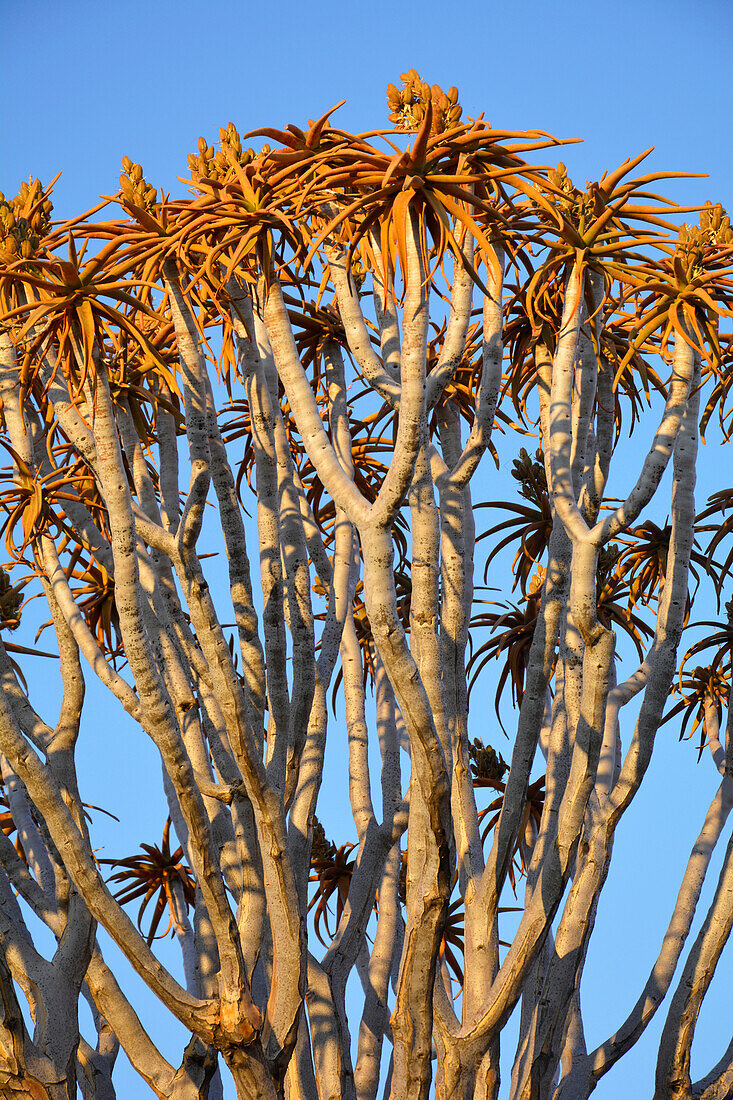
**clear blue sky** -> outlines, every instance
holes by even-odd
[[[730,185],[730,55],[732,20],[727,0],[702,0],[694,6],[681,0],[621,0],[613,4],[524,0],[502,3],[465,0],[452,6],[429,0],[284,2],[277,0],[195,3],[190,0],[24,0],[23,4],[0,0],[3,105],[2,178],[9,189],[30,172],[47,179],[63,170],[57,193],[59,206],[73,210],[116,185],[122,155],[139,160],[153,183],[174,189],[200,133],[213,139],[230,118],[243,130],[262,124],[280,125],[317,116],[340,99],[348,100],[339,117],[345,126],[368,129],[386,119],[384,87],[414,65],[427,81],[458,86],[467,113],[483,111],[496,126],[545,129],[560,136],[586,138],[585,148],[567,152],[567,162],[589,177],[652,144],[657,148],[659,165],[711,174],[702,192],[718,195]]]
[[[496,127],[545,129],[561,137],[585,138],[585,144],[562,151],[571,173],[581,182],[654,144],[653,167],[708,173],[709,179],[685,183],[670,192],[681,201],[719,200],[733,207],[730,74],[733,21],[730,0],[617,0],[615,4],[552,0],[464,1],[454,5],[406,0],[283,2],[159,0],[0,0],[0,90],[2,97],[0,188],[11,195],[30,173],[46,181],[63,169],[56,191],[56,211],[65,217],[91,206],[99,194],[115,191],[123,154],[141,163],[150,182],[175,192],[200,133],[212,142],[230,119],[243,131],[267,124],[303,123],[345,98],[338,122],[351,129],[370,129],[386,124],[385,85],[413,66],[429,82],[458,86],[466,114],[484,112]],[[695,769],[693,750],[665,726],[663,757],[653,767],[649,788],[619,833],[617,863],[598,917],[605,948],[590,957],[585,983],[589,1041],[599,1041],[618,1025],[643,984],[677,891],[680,847],[689,850],[714,782],[709,770]],[[115,721],[99,694],[94,758],[89,765],[87,798],[114,808],[114,792],[138,787],[137,821],[128,848],[156,836],[165,813],[153,792],[158,785],[154,756],[133,754],[106,777],[105,738],[115,738]],[[693,1071],[705,1072],[720,1054],[732,1006],[725,981],[703,1017]],[[654,1038],[596,1090],[598,1098],[650,1096]],[[648,813],[656,816],[647,869],[624,877],[624,854],[638,855],[638,837]],[[121,833],[100,823],[108,854],[120,854]],[[642,930],[633,927],[629,897],[649,908]],[[133,1077],[119,1091],[121,1100],[141,1094]],[[161,1014],[150,1006],[151,1029],[159,1029]]]

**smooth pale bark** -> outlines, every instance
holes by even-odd
[[[332,251],[328,258],[330,272],[337,298],[338,309],[351,353],[372,387],[386,400],[393,404],[399,404],[401,388],[392,371],[382,363],[373,348],[353,278],[347,270],[345,250]],[[399,336],[394,318],[389,326],[382,320],[383,343],[392,346],[392,356],[399,352]],[[392,304],[381,293],[381,297],[388,310]],[[380,316],[385,317],[384,308],[380,308]],[[376,283],[381,289],[381,284],[377,278]],[[389,349],[386,357],[389,364]]]

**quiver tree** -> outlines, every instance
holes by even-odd
[[[684,208],[650,190],[662,174],[635,175],[644,153],[581,190],[558,168],[533,162],[561,142],[542,132],[497,131],[482,118],[463,120],[455,89],[429,88],[413,69],[387,93],[395,130],[348,134],[326,115],[302,129],[252,131],[270,143],[253,153],[231,125],[189,159],[188,199],[159,193],[127,157],[116,197],[75,220],[54,224],[49,190],[35,180],[0,205],[5,548],[0,629],[19,627],[26,600],[44,598],[64,690],[58,718],[28,694],[20,666],[35,643],[0,643],[0,756],[4,794],[0,848],[0,1080],[6,1095],[112,1097],[118,1047],[158,1098],[221,1096],[220,1063],[227,1064],[239,1097],[298,1100],[497,1098],[501,1031],[516,1009],[520,1042],[505,1092],[512,1100],[584,1098],[638,1038],[671,990],[656,1072],[657,1097],[729,1097],[733,1073],[730,1051],[702,1084],[690,1084],[690,1048],[698,1012],[732,923],[730,845],[709,911],[692,947],[686,943],[709,861],[731,806],[730,625],[718,623],[709,673],[680,666],[680,640],[699,586],[721,591],[726,575],[695,542],[695,475],[700,417],[727,422],[729,344],[718,323],[730,316],[732,233],[721,206],[705,205],[698,227],[679,226]],[[644,779],[662,720],[695,712],[721,781],[685,870],[661,952],[631,1014],[598,1049],[585,1049],[580,978],[618,826]],[[76,776],[75,752],[90,674],[153,742],[162,759],[164,800],[175,833],[131,856],[98,861]],[[191,1040],[174,1065],[157,1049],[101,954],[96,929],[103,928]],[[327,735],[347,751],[353,827],[334,845],[316,818]],[[492,672],[509,763],[469,725],[469,691]],[[628,444],[619,500],[605,491],[617,444],[643,417],[653,423],[653,445],[631,476]],[[177,977],[155,955],[166,920],[183,950]],[[483,553],[484,581],[518,602],[474,601],[474,557]],[[490,460],[514,465],[522,502],[508,501]],[[50,959],[32,939],[30,913],[47,925],[57,946]],[[78,998],[91,1004],[97,1038],[79,1035]],[[202,549],[213,543],[226,555],[225,576]],[[361,999],[346,985],[355,970],[364,988]],[[719,492],[704,519],[728,504]],[[716,548],[728,531],[714,523]]]

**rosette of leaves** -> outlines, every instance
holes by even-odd
[[[680,741],[686,736],[692,738],[699,727],[698,762],[710,737],[709,725],[714,716],[717,730],[720,725],[724,706],[728,706],[730,702],[730,689],[733,661],[733,600],[726,604],[727,622],[703,621],[695,623],[693,627],[707,627],[713,629],[688,648],[682,660],[674,693],[681,700],[663,717],[665,723],[682,712],[683,716]],[[713,657],[706,665],[697,666],[690,672],[688,668],[692,658],[713,650]],[[691,720],[692,724],[689,734],[685,733]]]
[[[700,639],[687,650],[680,665],[680,673],[684,670],[691,658],[711,649],[715,651],[711,664],[714,669],[730,659],[733,652],[733,599],[725,605],[727,616],[727,622],[711,621],[704,620],[690,625],[692,627],[709,627],[713,628],[712,632]]]
[[[115,598],[115,581],[95,558],[91,557],[70,571],[70,581],[82,582],[73,586],[75,600],[89,629],[96,638],[101,650],[114,665],[123,656],[124,650]]]
[[[63,501],[79,499],[73,489],[73,472],[68,468],[55,469],[43,476],[35,476],[28,466],[10,446],[0,439],[0,443],[12,455],[16,472],[13,480],[7,479],[0,496],[0,510],[5,511],[6,517],[0,526],[0,533],[4,534],[6,548],[12,559],[19,562],[24,561],[24,552],[33,540],[49,530],[71,534],[63,512]]]
[[[457,988],[454,994],[454,998],[459,996],[462,991],[464,982],[465,952],[465,910],[463,898],[459,895],[450,902],[447,913],[445,926],[439,949],[439,958],[446,968],[450,980],[457,982]],[[497,908],[500,914],[510,912],[522,912],[521,907],[511,907],[501,906]],[[499,945],[507,948],[511,945],[506,941],[499,939]],[[513,883],[513,868],[509,873]],[[457,875],[454,881],[454,890],[457,883]]]
[[[267,127],[249,131],[244,137],[264,137],[279,144],[274,147],[263,145],[261,155],[276,183],[296,179],[307,186],[301,188],[301,200],[298,204],[298,209],[304,209],[306,202],[312,207],[314,195],[317,202],[320,195],[318,166],[326,157],[330,161],[338,160],[340,152],[358,137],[330,126],[330,116],[346,102],[342,100],[316,120],[310,119],[307,131],[294,124],[288,124],[283,130]]]
[[[681,713],[682,719],[679,740],[692,739],[699,729],[698,752],[697,759],[699,763],[712,731],[717,738],[724,710],[730,703],[731,673],[730,659],[722,663],[696,667],[690,672],[680,671],[678,682],[672,692],[681,698],[664,717],[663,722],[669,721]],[[716,716],[714,730],[709,729],[712,715]]]
[[[537,355],[548,357],[554,352],[557,333],[561,325],[564,285],[557,281],[547,287],[543,302],[543,317],[541,325],[530,319],[527,304],[527,285],[514,286],[507,307],[508,318],[505,328],[505,343],[509,365],[501,392],[509,395],[520,424],[533,427],[538,421],[538,409],[533,409],[531,400],[538,386]],[[630,343],[633,323],[629,314],[617,310],[617,303],[610,295],[602,307],[602,323],[599,365],[613,377],[612,397],[615,440],[620,437],[627,406],[630,416],[628,435],[640,417],[643,404],[649,404],[652,390],[657,391],[666,401],[667,393],[664,383],[651,363]],[[595,398],[596,407],[609,399],[597,392]]]
[[[490,638],[471,653],[466,669],[469,699],[477,679],[489,661],[496,659],[502,660],[495,697],[495,710],[503,729],[499,713],[500,701],[506,686],[510,686],[513,705],[520,706],[523,695],[525,672],[538,615],[545,569],[539,568],[529,586],[528,591],[519,604],[482,600],[475,601],[498,609],[482,611],[472,616],[470,625],[472,630],[476,628],[487,628],[491,634]]]
[[[498,272],[495,245],[511,236],[519,241],[524,223],[517,220],[509,189],[525,176],[533,178],[536,170],[529,167],[520,153],[562,143],[543,132],[495,131],[484,120],[459,121],[445,131],[442,124],[453,115],[455,104],[444,107],[438,89],[435,109],[432,88],[429,97],[411,104],[413,92],[406,93],[410,118],[415,110],[421,115],[412,144],[404,152],[394,145],[388,154],[367,143],[365,134],[345,143],[322,169],[313,168],[324,193],[341,191],[340,207],[330,219],[324,212],[313,216],[313,239],[304,262],[305,267],[344,223],[350,226],[349,258],[362,241],[371,267],[381,269],[384,286],[391,290],[397,271],[407,272],[407,233],[414,224],[426,268],[436,269],[449,251],[482,289],[486,290],[476,272],[479,259]],[[476,251],[473,264],[469,262],[460,245],[465,231],[473,237]],[[372,234],[379,243],[379,258],[370,244]]]
[[[682,210],[665,198],[646,190],[651,182],[685,177],[685,173],[651,173],[631,179],[626,178],[652,151],[648,150],[632,159],[627,159],[618,168],[580,190],[569,178],[562,162],[543,179],[521,179],[517,186],[523,190],[539,224],[537,240],[547,251],[547,257],[528,280],[524,293],[527,318],[534,338],[550,335],[552,348],[560,320],[559,299],[563,296],[566,279],[574,267],[579,279],[588,270],[601,278],[602,300],[607,299],[614,281],[633,297],[639,286],[639,270],[645,258],[640,249],[645,246],[667,247],[667,240],[676,227],[669,219],[670,213]],[[594,300],[590,280],[583,282],[588,317],[592,319],[601,305]],[[657,261],[649,261],[652,268]]]
[[[512,889],[516,894],[516,883],[518,876],[525,875],[535,837],[538,832],[544,806],[546,776],[542,775],[527,787],[523,810],[512,855],[512,861],[508,870],[508,875]],[[501,781],[494,785],[500,793],[478,815],[479,824],[483,824],[481,835],[483,844],[498,823],[504,801],[505,784]]]
[[[626,278],[628,297],[633,296],[636,306],[635,315],[629,322],[630,347],[626,359],[637,349],[647,348],[658,352],[666,361],[670,361],[675,340],[680,339],[689,344],[702,359],[707,371],[717,376],[718,381],[701,417],[701,431],[705,429],[714,409],[726,401],[731,385],[730,371],[726,369],[731,352],[730,334],[720,334],[720,319],[733,317],[733,234],[728,216],[721,205],[707,202],[701,212],[699,226],[684,225],[679,229],[676,242],[657,244],[665,254],[661,260],[640,264]]]
[[[465,912],[464,901],[460,894],[452,896],[458,885],[458,876],[455,874],[452,885],[451,898],[446,915],[446,921],[439,949],[439,958],[444,965],[450,980],[456,982],[458,987],[454,996],[458,996],[462,990],[465,976],[464,971],[465,933]],[[402,906],[406,906],[407,874],[407,853],[402,850],[398,882],[398,897]],[[521,911],[513,907],[499,907],[498,913]],[[503,941],[499,941],[502,946],[510,946]]]
[[[183,851],[181,846],[171,852],[170,837],[171,822],[169,817],[164,827],[161,845],[141,843],[141,852],[121,859],[100,859],[98,863],[120,869],[106,881],[121,885],[114,895],[120,904],[141,900],[137,920],[138,927],[145,937],[149,947],[156,938],[164,938],[174,926],[180,929],[177,913],[178,904],[173,892],[175,883],[180,887],[180,893],[187,908],[195,903],[195,881],[190,869],[183,860]],[[143,920],[147,907],[154,898],[155,902],[146,932],[143,928]],[[167,908],[169,917],[168,924],[164,932],[155,935]]]
[[[255,282],[260,275],[268,281],[275,270],[284,278],[285,264],[283,248],[286,244],[291,251],[290,263],[302,255],[305,243],[294,212],[299,193],[295,182],[276,179],[276,170],[265,154],[242,155],[230,141],[222,144],[222,154],[229,163],[228,173],[221,175],[218,168],[214,176],[195,175],[191,185],[198,195],[194,200],[171,202],[168,207],[175,221],[176,256],[192,273],[194,282],[204,281],[216,296],[233,276],[247,282]]]
[[[35,378],[41,352],[52,348],[69,385],[73,400],[78,400],[88,379],[93,379],[99,366],[94,360],[94,349],[104,347],[112,329],[125,333],[165,373],[166,365],[136,321],[143,314],[157,323],[159,319],[155,310],[135,293],[145,278],[134,274],[146,254],[129,246],[120,228],[112,231],[106,223],[94,229],[95,236],[109,239],[88,259],[84,259],[89,237],[85,238],[79,250],[73,231],[67,232],[68,260],[46,251],[43,256],[4,265],[0,269],[0,317],[18,351],[21,362],[21,403]],[[80,228],[80,235],[91,231]]]
[[[355,863],[355,858],[349,858],[356,845],[351,842],[337,847],[327,839],[321,823],[315,817],[314,822],[310,864],[311,870],[309,881],[316,884],[315,892],[308,905],[308,912],[314,911],[314,930],[323,947],[329,946],[322,933],[323,929],[329,942],[333,939],[347,900]],[[329,924],[330,902],[335,895],[335,928],[332,932]]]
[[[615,561],[615,570],[629,587],[629,599],[632,607],[640,603],[647,607],[665,579],[671,529],[671,524],[660,527],[648,519],[619,538],[620,548]],[[695,592],[700,582],[699,568],[704,570],[716,581],[717,573],[710,558],[702,554],[695,543],[691,552],[690,572],[696,583]]]
[[[323,371],[322,364],[325,347],[331,343],[348,352],[348,345],[342,322],[335,304],[319,305],[310,301],[298,301],[286,292],[283,296],[288,308],[288,316],[293,327],[296,344],[304,370],[311,372],[312,385],[315,389],[320,385]]]
[[[484,567],[484,583],[486,583],[491,562],[505,548],[515,542],[519,543],[512,565],[512,571],[514,575],[513,590],[519,585],[522,593],[526,594],[528,584],[535,567],[544,554],[548,546],[553,524],[542,452],[537,450],[534,460],[523,447],[518,458],[513,460],[511,475],[519,484],[520,493],[527,503],[494,501],[479,503],[476,508],[495,508],[507,511],[513,515],[478,535],[476,542],[502,534],[489,553]]]
[[[133,339],[126,330],[110,326],[105,343],[101,350],[101,358],[108,370],[110,390],[113,401],[120,403],[124,401],[126,409],[131,415],[141,440],[145,443],[152,438],[156,410],[160,406],[182,425],[182,394],[178,379],[179,361],[175,345],[173,324],[167,298],[155,306],[149,288],[141,288],[138,297],[147,310],[133,310],[134,323],[145,338],[145,345]],[[153,349],[154,355],[148,353],[148,348]]]
[[[727,510],[733,509],[733,489],[723,489],[711,495],[708,499],[706,508],[696,517],[695,524],[696,533],[711,533],[712,536],[704,553],[709,565],[708,571],[714,580],[718,600],[720,600],[723,582],[729,576],[733,560],[733,546],[722,563],[712,566],[712,557],[724,541],[733,531],[733,515],[726,515]],[[709,520],[715,516],[714,523],[703,523],[704,520]]]
[[[462,356],[433,411],[430,420],[430,430],[437,434],[439,430],[439,411],[448,404],[469,425],[473,422],[483,371],[482,325],[474,322],[467,330]],[[431,321],[434,334],[428,342],[427,355],[427,373],[431,372],[439,363],[448,324],[443,321],[440,326]],[[496,412],[497,421],[511,425],[510,419],[502,409],[498,408]],[[499,461],[494,442],[489,443],[490,452],[498,468]]]

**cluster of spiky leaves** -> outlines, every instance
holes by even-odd
[[[318,939],[326,947],[326,936],[329,941],[333,939],[336,928],[332,931],[329,922],[329,903],[334,894],[336,903],[335,928],[339,924],[347,899],[356,859],[350,855],[357,846],[353,843],[347,843],[337,847],[327,840],[323,827],[316,817],[314,823],[310,865],[311,869],[310,881],[317,884],[307,910],[314,913],[314,930]]]
[[[541,450],[537,452],[536,459],[532,459],[526,450],[521,448],[519,458],[513,460],[511,475],[519,484],[521,496],[529,503],[502,502],[481,503],[478,507],[489,507],[502,509],[514,514],[513,518],[503,518],[501,522],[481,532],[476,541],[492,540],[493,544],[485,562],[484,577],[485,583],[493,559],[513,542],[520,542],[512,564],[513,589],[519,585],[524,596],[531,576],[548,547],[553,523]]]
[[[699,731],[698,762],[705,749],[720,733],[720,725],[724,708],[729,705],[731,676],[733,668],[733,599],[724,605],[727,615],[726,622],[705,620],[690,624],[691,629],[704,627],[713,629],[688,648],[682,659],[674,692],[679,701],[671,707],[664,718],[665,723],[682,714],[680,739],[691,738]],[[713,656],[708,664],[689,667],[693,658],[712,651]],[[714,580],[721,582],[718,574]],[[714,723],[714,730],[709,727]]]
[[[171,850],[170,833],[171,822],[169,817],[164,826],[161,845],[142,843],[140,853],[119,859],[100,859],[99,864],[119,868],[109,879],[109,883],[120,884],[114,896],[123,904],[140,900],[137,923],[141,931],[145,912],[150,902],[155,899],[145,936],[149,946],[157,936],[163,915],[168,911],[168,925],[160,935],[164,938],[173,927],[180,929],[179,903],[174,895],[174,886],[179,885],[182,903],[187,907],[193,905],[195,893],[195,883],[189,867],[184,861],[182,847]]]

